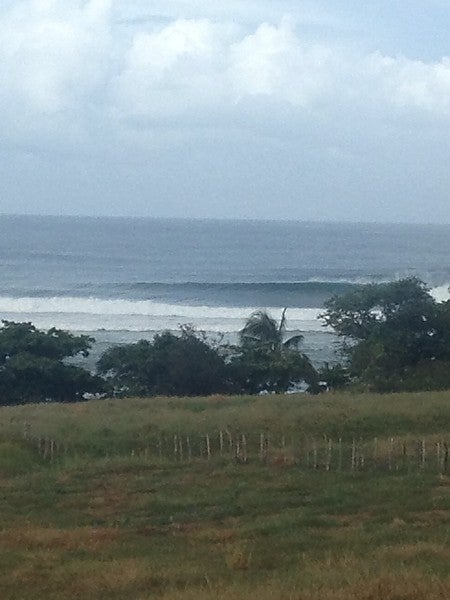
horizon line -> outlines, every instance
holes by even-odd
[[[355,220],[324,220],[308,219],[304,220],[298,219],[265,218],[247,217],[192,217],[170,216],[133,215],[81,214],[83,215],[71,214],[39,213],[18,213],[0,212],[0,218],[9,217],[64,219],[84,219],[139,220],[183,221],[188,222],[226,222],[271,223],[307,224],[340,225],[383,225],[387,226],[391,225],[412,226],[435,226],[444,227],[450,225],[450,221],[446,222],[439,222],[399,221],[383,221],[375,220],[371,221]]]

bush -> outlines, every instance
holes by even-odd
[[[255,394],[262,392],[283,393],[302,383],[306,383],[310,391],[314,393],[319,391],[318,386],[318,376],[317,372],[306,355],[298,351],[287,349],[281,351],[264,348],[244,348],[236,348],[236,352],[229,362],[230,377],[234,393]]]
[[[18,323],[3,321],[3,326],[0,330],[0,404],[9,404],[46,401],[74,401],[82,399],[84,393],[95,393],[103,391],[104,383],[99,377],[93,377],[87,370],[67,364],[63,360],[79,355],[87,356],[93,340],[85,336],[76,336],[53,328],[46,332],[38,330],[30,323]]]
[[[344,341],[342,348],[351,380],[376,391],[391,391],[429,389],[441,389],[446,380],[445,369],[438,365],[450,363],[450,303],[437,303],[425,283],[414,277],[393,282],[363,286],[345,295],[333,298],[325,304],[326,312],[322,315],[327,325],[331,326]],[[440,375],[437,380],[434,375],[438,370]]]
[[[108,349],[98,361],[98,372],[111,381],[116,390],[129,395],[157,395],[180,396],[208,395],[226,391],[228,387],[227,368],[217,349],[212,346],[206,341],[205,336],[196,332],[191,327],[183,326],[179,336],[167,331],[157,335],[152,342],[143,340],[137,343]]]

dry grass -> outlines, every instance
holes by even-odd
[[[5,548],[27,550],[27,551],[46,550],[86,551],[97,552],[105,548],[110,549],[118,541],[120,534],[118,530],[110,528],[91,528],[87,527],[68,530],[31,526],[25,528],[8,530],[0,532],[0,543]]]
[[[236,586],[224,588],[213,587],[202,590],[177,592],[173,591],[161,596],[162,600],[223,600],[448,600],[450,596],[450,579],[440,581],[432,579],[425,581],[411,573],[406,573],[402,576],[387,574],[371,579],[361,579],[355,583],[345,586],[340,589],[331,589],[323,587],[319,590],[304,591],[300,589],[301,585],[286,586],[281,580],[269,580],[262,585],[240,590]],[[142,600],[151,596],[141,595]]]
[[[295,465],[289,435],[379,436],[413,440],[423,436],[432,444],[450,431],[450,394],[380,396],[330,396],[314,399],[304,397],[119,400],[61,406],[45,405],[0,409],[0,600],[56,599],[157,600],[448,600],[450,596],[450,477],[428,471],[324,472]],[[286,448],[274,451],[267,466],[255,460],[239,465],[228,460],[194,461],[188,464],[150,460],[130,456],[128,449],[137,441],[160,432],[188,431],[198,435],[227,428],[258,433],[264,427],[280,438],[286,433]],[[25,420],[38,435],[52,435],[76,445],[76,455],[64,462],[46,463],[20,439]],[[117,455],[105,457],[104,452],[118,446]],[[380,442],[379,453],[387,451]]]
[[[1,408],[0,435],[21,434],[25,420],[36,435],[48,435],[68,441],[75,441],[101,432],[105,435],[140,437],[153,431],[209,431],[230,428],[248,432],[270,430],[275,434],[294,432],[312,434],[380,436],[386,438],[391,435],[447,434],[450,428],[449,392],[385,395],[332,394],[316,397],[298,396],[248,397],[177,398],[125,399],[94,401],[87,403],[68,405],[33,405]]]

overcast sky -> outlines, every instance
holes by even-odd
[[[199,217],[319,220],[450,222],[450,0],[0,0],[0,212],[9,213]]]

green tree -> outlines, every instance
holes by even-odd
[[[364,286],[343,296],[331,298],[325,305],[326,310],[322,317],[327,325],[331,326],[343,340],[342,350],[347,362],[351,377],[376,390],[383,391],[406,389],[416,369],[424,369],[431,368],[434,361],[446,361],[450,359],[450,322],[448,304],[436,302],[425,283],[416,278],[408,278],[398,281]]]
[[[243,347],[264,348],[272,351],[281,352],[285,349],[297,349],[303,340],[303,336],[299,335],[291,336],[286,339],[286,315],[287,309],[285,308],[282,313],[279,323],[263,310],[256,311],[250,315],[240,333],[240,342]]]
[[[321,381],[326,383],[328,389],[333,391],[345,388],[350,382],[350,378],[348,370],[345,366],[338,364],[330,365],[329,363],[325,363],[321,369],[319,369],[319,377]]]
[[[38,330],[32,323],[17,323],[3,320],[0,332],[0,396],[2,404],[47,401],[72,401],[80,399],[87,393],[95,393],[103,391],[103,382],[84,369],[65,363],[66,359],[72,358],[78,355],[87,356],[93,340],[86,336],[75,336],[67,332],[53,328],[46,332]]]
[[[233,348],[229,364],[234,390],[240,393],[249,393],[253,394],[265,391],[279,393],[285,392],[293,386],[306,382],[311,391],[318,392],[318,376],[317,372],[306,355],[300,351],[299,347],[303,339],[301,335],[293,336],[286,338],[286,309],[284,309],[279,323],[265,311],[254,312],[247,320],[239,335],[240,345]]]
[[[205,336],[188,326],[183,326],[178,336],[168,331],[156,335],[152,341],[142,340],[134,344],[110,348],[105,352],[98,362],[98,372],[111,381],[116,390],[127,395],[156,395],[183,396],[206,395],[226,391],[228,385],[227,378],[227,368],[217,349],[207,342]]]

